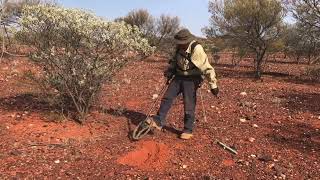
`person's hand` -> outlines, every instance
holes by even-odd
[[[217,87],[218,88],[211,89],[211,93],[215,96],[218,97],[219,92],[219,88]]]
[[[163,73],[164,77],[166,77],[167,79],[171,79],[173,75],[173,72],[169,70],[164,71],[164,75]]]
[[[171,71],[169,70],[164,71],[164,74],[163,74],[166,79],[167,79],[166,84],[169,84],[174,75],[175,74]]]

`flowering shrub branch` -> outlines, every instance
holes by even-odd
[[[125,54],[128,52],[133,51],[145,54],[151,54],[154,48],[149,45],[147,40],[141,37],[141,33],[138,28],[118,22],[109,22],[97,17],[93,14],[79,9],[69,9],[53,6],[28,6],[24,7],[20,21],[21,28],[17,33],[18,39],[36,49],[32,54],[30,59],[43,68],[43,82],[58,92],[61,100],[61,108],[73,112],[77,112],[77,118],[81,123],[88,113],[94,99],[101,88],[103,82],[111,79],[114,73],[118,71],[127,61]]]

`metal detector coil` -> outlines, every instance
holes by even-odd
[[[171,79],[168,79],[160,91],[159,96],[155,101],[149,111],[146,118],[144,120],[140,122],[134,130],[132,134],[132,139],[135,140],[139,140],[151,131],[152,129],[151,125],[147,121],[150,117],[151,114],[159,100],[163,95],[168,86],[169,86]]]

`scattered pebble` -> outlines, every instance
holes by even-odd
[[[264,155],[258,155],[258,160],[266,162],[272,161],[272,156],[271,156],[267,154],[262,154]]]
[[[272,169],[275,165],[273,162],[272,164],[268,165],[268,168]]]
[[[243,123],[248,121],[244,118],[240,118],[240,122],[244,122]]]
[[[256,158],[256,155],[252,154],[251,153],[250,157],[255,158]]]
[[[59,164],[60,162],[60,160],[55,160],[54,163]]]
[[[247,93],[245,92],[241,92],[240,95],[243,96],[247,96]]]
[[[280,175],[282,179],[286,179],[286,175],[282,174]]]
[[[183,165],[182,168],[185,169],[187,168],[187,165]]]
[[[153,94],[152,97],[153,100],[158,98],[160,96],[157,94]]]
[[[248,140],[251,142],[254,142],[256,139],[252,137],[251,136]]]
[[[252,127],[256,128],[260,127],[256,124],[253,124]]]

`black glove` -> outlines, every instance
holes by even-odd
[[[219,88],[217,87],[218,88],[211,89],[211,93],[215,96],[218,97],[219,92]]]

